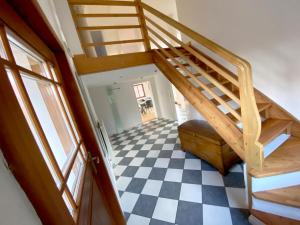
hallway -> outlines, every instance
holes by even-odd
[[[177,122],[163,119],[158,119],[116,135],[111,138],[114,150],[114,160],[115,166],[114,171],[120,196],[122,207],[129,225],[166,225],[171,224],[186,225],[197,225],[201,224],[208,225],[239,225],[248,224],[248,218],[249,214],[245,200],[245,189],[243,172],[241,165],[237,165],[231,169],[229,174],[223,177],[215,169],[205,162],[188,153],[183,152],[180,147],[177,130]]]

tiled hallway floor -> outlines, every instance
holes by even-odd
[[[161,119],[159,119],[114,136],[112,137],[112,141],[114,149],[114,161],[116,165],[114,171],[117,181],[117,186],[120,195],[122,208],[124,212],[129,225],[166,225],[170,224],[187,225],[228,225],[232,224],[237,225],[249,224],[248,219],[249,215],[245,201],[244,179],[241,165],[237,165],[231,169],[229,174],[223,177],[215,169],[205,162],[188,153],[183,152],[180,147],[177,130],[177,122]]]

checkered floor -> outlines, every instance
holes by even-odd
[[[121,205],[127,220],[127,225],[167,225],[171,224],[186,225],[198,225],[202,224],[207,225],[239,225],[248,224],[248,218],[249,214],[245,198],[244,178],[241,165],[236,165],[231,169],[229,174],[223,177],[212,167],[204,161],[202,161],[190,153],[186,153],[181,150],[177,129],[177,122],[163,119],[159,119],[111,137],[112,142],[114,149],[114,160],[115,166],[114,171],[121,200]]]

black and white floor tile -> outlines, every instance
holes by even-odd
[[[228,175],[223,176],[215,169],[207,163],[192,155],[181,150],[177,129],[177,122],[163,119],[159,119],[137,127],[133,129],[111,137],[114,150],[114,171],[116,178],[121,201],[121,205],[127,220],[127,225],[169,225],[173,224],[184,225],[241,225],[248,224],[248,218],[249,214],[245,198],[245,193],[244,178],[242,168],[239,164],[231,168]]]

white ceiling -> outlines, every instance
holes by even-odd
[[[107,72],[95,73],[83,76],[81,78],[83,82],[87,87],[98,86],[102,86],[109,85],[117,83],[121,83],[133,81],[142,81],[148,79],[156,74],[161,73],[154,64],[150,64],[148,65],[140,66],[110,71]]]

